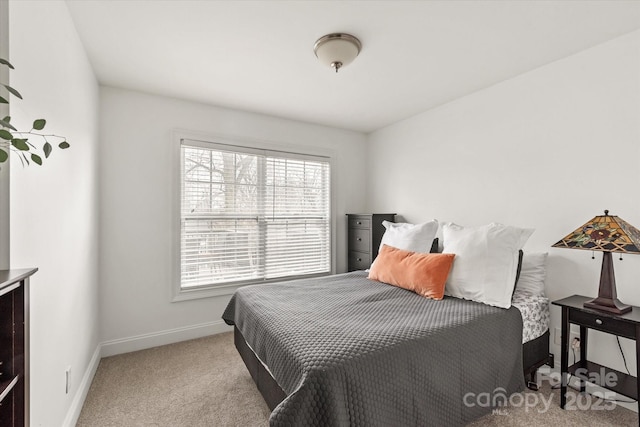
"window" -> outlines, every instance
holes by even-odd
[[[291,277],[326,274],[331,273],[330,163],[328,158],[248,148],[183,139],[181,143],[181,187],[180,282],[181,290],[190,290],[205,287],[218,287],[260,282]]]

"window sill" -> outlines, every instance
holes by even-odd
[[[176,292],[173,297],[172,302],[177,302],[205,298],[222,296],[231,295],[239,288],[248,284],[231,284],[229,285],[223,285],[214,287],[187,289],[181,289]]]
[[[328,276],[335,273],[329,272],[302,276],[286,277],[256,282],[248,282],[232,283],[225,285],[220,285],[208,287],[202,287],[190,289],[179,289],[175,291],[172,302],[176,302],[192,300],[204,298],[232,295],[236,290],[243,286],[267,284],[303,279],[309,279],[317,277]]]

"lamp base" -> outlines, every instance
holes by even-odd
[[[598,297],[590,301],[583,303],[584,307],[596,310],[603,311],[615,314],[623,314],[632,310],[631,306],[621,303],[617,298],[615,279],[611,252],[603,252],[603,261],[602,265]]]
[[[623,314],[631,311],[632,307],[628,305],[622,303],[617,299],[603,298],[599,297],[589,301],[588,301],[583,304],[585,308],[588,308],[601,311],[604,311],[615,314]]]

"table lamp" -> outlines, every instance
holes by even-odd
[[[578,249],[603,252],[603,258],[599,288],[598,297],[584,303],[584,307],[616,314],[621,314],[631,311],[631,306],[621,303],[617,297],[615,279],[611,252],[640,254],[640,231],[617,216],[608,215],[609,211],[605,210],[603,215],[595,217],[555,244],[551,247]]]

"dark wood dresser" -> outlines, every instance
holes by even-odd
[[[0,270],[0,426],[5,427],[29,426],[29,281],[29,277],[37,271],[37,269],[22,269],[20,270]]]
[[[385,230],[382,224],[384,220],[391,222],[395,222],[395,214],[347,214],[348,222],[348,271],[363,270],[369,268],[374,259],[376,258],[381,240]]]

